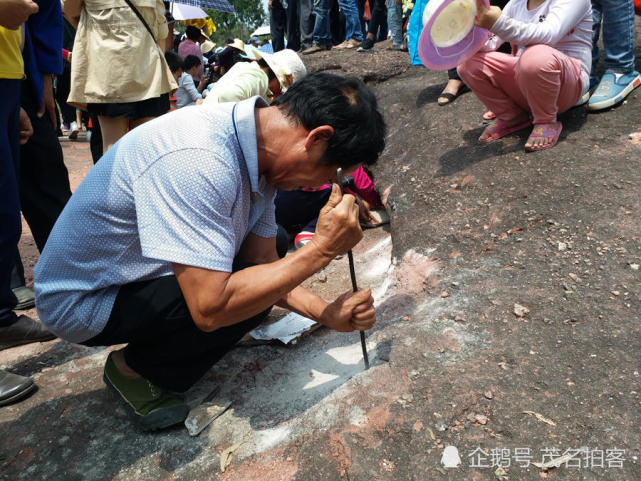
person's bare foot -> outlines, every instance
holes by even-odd
[[[554,146],[557,142],[562,129],[562,125],[561,122],[553,122],[555,123],[543,124],[535,124],[531,134],[525,144],[525,149],[529,151],[537,151],[546,149]]]
[[[501,126],[507,129],[525,123],[529,121],[529,117],[527,113],[523,112],[523,113],[511,119],[506,120],[502,119],[497,119],[489,125],[483,132],[479,138],[479,142],[484,142],[494,136],[496,129],[497,122],[500,120],[503,125]]]
[[[124,355],[124,350],[113,351],[112,358],[116,367],[121,374],[128,378],[134,379],[141,377],[141,376],[128,366],[125,360]]]

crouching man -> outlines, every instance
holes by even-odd
[[[313,188],[335,180],[338,166],[349,172],[362,164],[374,164],[384,147],[385,126],[373,93],[359,80],[318,72],[298,81],[270,107],[258,96],[241,102],[181,109],[142,125],[127,134],[108,151],[79,186],[56,223],[34,272],[39,317],[51,331],[65,340],[90,346],[128,344],[124,349],[110,353],[104,369],[104,382],[123,399],[129,412],[145,429],[160,429],[183,421],[189,409],[177,394],[188,389],[245,334],[263,321],[272,305],[288,308],[338,331],[371,329],[376,317],[370,290],[348,293],[329,303],[299,285],[363,238],[354,197],[341,194],[337,184],[320,215],[314,240],[293,254],[279,259],[276,250],[276,229],[273,198],[277,189]]]

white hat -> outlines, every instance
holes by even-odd
[[[282,91],[285,92],[295,81],[299,80],[306,75],[307,71],[305,66],[297,53],[290,49],[284,49],[273,54],[257,51],[255,53],[259,58],[263,58],[280,82]]]
[[[205,40],[200,47],[202,53],[209,53],[216,45],[215,43],[210,40]]]
[[[235,38],[232,42],[227,45],[233,47],[242,52],[245,53],[245,44],[241,39]]]

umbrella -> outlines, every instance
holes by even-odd
[[[233,6],[226,0],[175,0],[175,3],[178,3],[203,8],[207,8],[219,11],[235,14],[236,12]]]
[[[184,20],[204,18],[208,17],[207,13],[199,7],[177,3],[172,3],[171,12],[175,20]]]
[[[270,35],[270,26],[262,26],[258,28],[249,36],[255,36]]]

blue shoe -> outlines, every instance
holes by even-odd
[[[588,102],[587,109],[593,111],[605,109],[614,106],[622,101],[637,87],[641,84],[641,75],[637,71],[633,71],[625,74],[617,74],[609,72],[604,74],[600,82]]]

